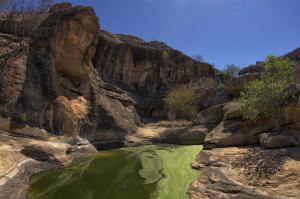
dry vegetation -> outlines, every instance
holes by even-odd
[[[175,110],[178,114],[180,118],[184,119],[193,120],[196,118],[198,110],[198,99],[197,86],[194,84],[184,84],[186,85],[181,85],[171,90],[164,99],[165,103],[169,110]]]
[[[70,101],[71,105],[72,111],[76,119],[81,120],[85,119],[88,114],[89,110],[89,108],[88,101],[83,98],[85,97],[77,97],[79,98]]]
[[[3,31],[7,31],[10,35],[6,42],[1,40],[0,61],[0,80],[10,71],[10,67],[18,58],[22,56],[28,52],[28,46],[30,38],[32,37],[36,28],[42,20],[46,15],[46,12],[52,4],[52,0],[41,0],[37,1],[27,0],[0,0],[0,26]],[[13,40],[13,45],[11,40]]]

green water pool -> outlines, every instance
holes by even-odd
[[[107,151],[103,151],[91,158],[80,161],[67,168],[53,171],[49,171],[33,176],[30,180],[30,186],[27,197],[30,199],[189,199],[186,193],[191,182],[195,180],[199,174],[197,171],[191,169],[191,163],[195,158],[196,154],[201,150],[201,146],[187,146],[165,145],[159,146],[149,146],[130,148],[125,148]]]

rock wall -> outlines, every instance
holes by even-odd
[[[135,110],[135,101],[131,98],[122,90],[110,84],[104,82],[98,72],[93,66],[91,60],[94,55],[95,50],[98,39],[99,27],[99,22],[92,8],[88,7],[67,5],[62,7],[58,6],[54,7],[48,14],[44,21],[39,25],[35,31],[34,36],[29,44],[29,52],[18,59],[10,73],[6,75],[7,82],[1,82],[1,114],[5,117],[11,117],[15,125],[10,125],[11,130],[24,125],[28,125],[45,129],[54,134],[62,134],[87,136],[93,141],[101,139],[121,142],[126,134],[135,132],[140,123],[140,119]],[[78,109],[85,108],[87,111],[86,115],[78,114]],[[81,99],[82,107],[72,106]]]
[[[213,84],[220,81],[215,69],[209,64],[196,61],[180,52],[169,47],[164,43],[156,41],[146,42],[138,38],[132,36],[111,34],[102,30],[99,34],[99,40],[93,60],[94,65],[105,81],[114,83],[131,92],[138,102],[139,107],[143,114],[154,116],[161,117],[164,111],[162,99],[165,95],[167,91],[177,85],[188,83],[192,81],[199,83],[206,88],[205,84],[209,81]]]
[[[1,78],[0,83],[0,112],[8,116],[14,112],[14,108],[13,106],[16,102],[21,94],[26,77],[27,53],[23,53],[19,56],[15,56],[13,61],[8,61],[6,66],[1,64],[0,74]],[[19,38],[8,34],[4,34],[0,33],[0,51],[1,55],[14,50],[19,47],[20,43],[19,42]],[[1,58],[1,63],[3,63],[3,58]]]

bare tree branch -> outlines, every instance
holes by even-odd
[[[6,74],[7,75],[10,70],[13,63],[18,59],[28,52],[28,44],[30,39],[33,35],[34,31],[36,28],[46,15],[46,12],[54,2],[51,0],[41,0],[37,1],[29,0],[0,0],[0,32],[2,32],[10,35],[2,41],[0,41],[0,77],[2,81]]]

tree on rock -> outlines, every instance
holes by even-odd
[[[192,120],[196,118],[198,109],[198,95],[196,90],[196,86],[193,84],[184,84],[186,85],[181,85],[171,90],[164,99],[166,105],[169,109],[174,110],[178,112],[181,118],[186,119],[190,119]]]
[[[242,110],[243,114],[246,119],[254,120],[262,118],[267,119],[271,119],[274,121],[275,125],[277,131],[280,131],[281,123],[281,111],[282,107],[286,104],[291,97],[289,93],[285,90],[293,83],[294,64],[286,57],[280,57],[268,56],[264,63],[264,72],[261,78],[257,80],[251,82],[246,85],[245,90],[241,94],[240,99],[242,103]]]

